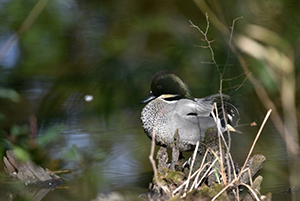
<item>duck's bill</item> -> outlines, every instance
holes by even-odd
[[[140,102],[142,103],[146,103],[156,98],[152,93],[153,92],[150,92],[149,96]]]

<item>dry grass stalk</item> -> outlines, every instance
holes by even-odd
[[[184,188],[187,182],[187,179],[183,184],[178,187],[172,192],[174,195],[179,192],[179,190],[183,188],[183,186]],[[194,178],[198,173],[202,171],[205,167],[209,165],[210,164],[205,164],[202,169],[199,169],[191,175],[190,179]]]
[[[190,188],[189,192],[190,192],[194,189],[197,189],[198,188],[199,178],[201,174],[204,169],[210,166],[210,163],[205,163],[203,167],[202,165],[202,167],[198,169],[196,177],[194,180],[194,181]]]
[[[201,178],[197,183],[195,186],[195,188],[198,188],[203,180],[212,173],[209,173],[209,171],[213,168],[214,164],[218,161],[218,158],[216,158],[205,172],[203,176]]]
[[[183,194],[181,197],[185,197],[190,183],[193,178],[194,180],[189,190],[190,193],[193,189],[197,189],[208,176],[215,172],[216,174],[216,178],[218,179],[217,173],[221,175],[224,187],[212,200],[216,199],[223,193],[230,188],[236,187],[231,191],[235,193],[237,199],[239,200],[239,190],[238,186],[242,185],[246,186],[256,199],[259,200],[258,196],[251,187],[240,180],[241,176],[247,171],[249,175],[250,184],[252,185],[251,169],[245,168],[249,160],[255,145],[266,122],[270,115],[272,110],[269,110],[252,145],[248,155],[242,168],[238,175],[236,173],[235,166],[232,157],[230,153],[231,141],[230,133],[227,129],[228,139],[228,143],[227,143],[223,134],[220,129],[218,109],[216,103],[215,103],[212,110],[215,110],[215,114],[213,111],[211,113],[217,125],[218,143],[218,155],[212,148],[207,148],[199,168],[192,175],[192,171],[194,164],[199,145],[198,141],[193,156],[192,161],[187,180],[183,184],[178,187],[172,192],[172,196],[180,192],[180,190],[184,188]],[[227,81],[229,79],[223,79],[223,77],[226,67],[228,64],[228,58],[225,67],[222,72],[221,72],[217,63],[214,57],[214,53],[211,44],[213,42],[208,39],[207,35],[209,28],[208,16],[206,13],[206,17],[207,25],[205,31],[202,31],[199,27],[195,25],[190,20],[191,27],[195,28],[202,34],[204,38],[203,40],[207,42],[207,46],[202,47],[210,49],[211,54],[213,63],[216,67],[220,76],[220,89],[221,105],[223,114],[226,114],[223,101],[222,90],[222,85],[223,81]],[[153,158],[154,144],[154,140],[152,140],[152,148],[150,160],[152,159],[152,165],[154,169],[155,176],[157,181],[157,172]],[[231,45],[231,44],[235,21],[242,18],[238,18],[233,21],[232,28],[230,35],[230,49],[234,48]],[[213,161],[206,162],[208,153],[212,154],[216,157]],[[251,73],[247,72],[249,73],[245,73],[247,76],[243,82],[247,79]],[[225,164],[227,164],[227,171],[228,177],[226,174],[225,168]],[[219,168],[214,165],[218,161],[219,163]],[[227,119],[224,117],[225,125],[227,125]],[[223,148],[225,147],[226,151],[225,155]],[[230,174],[233,172],[234,179]],[[239,89],[243,83],[237,88]]]
[[[228,169],[229,180],[228,180],[230,183],[231,175],[231,167],[235,167],[230,153],[231,141],[230,131],[227,131],[228,137],[228,147],[224,138],[224,137],[220,131],[219,125],[217,120],[218,118],[218,113],[217,108],[215,103],[214,108],[216,112],[216,118],[213,113],[212,111],[212,115],[217,123],[218,129],[219,144],[220,160],[221,173],[224,184],[226,184],[227,183],[226,176],[224,169],[223,153],[221,143],[220,136],[222,137],[224,145],[226,148],[226,161]],[[212,47],[211,46],[212,41],[209,41],[207,37],[207,33],[209,28],[209,24],[208,15],[207,13],[205,14],[207,23],[206,30],[202,31],[199,27],[195,25],[190,21],[191,27],[195,28],[201,33],[204,38],[203,40],[207,42],[207,46],[203,47],[209,49],[211,53],[212,59],[213,64],[215,65],[219,73],[220,77],[220,91],[219,91],[221,99],[221,105],[223,114],[225,114],[224,104],[223,101],[222,92],[223,76],[225,71],[228,64],[228,56],[225,67],[222,72],[219,69],[219,67],[214,57],[214,52]],[[242,173],[245,168],[245,166],[248,162],[253,150],[255,144],[260,134],[263,127],[271,112],[272,111],[269,111],[266,116],[261,128],[253,144],[245,162],[241,171],[240,172],[238,176],[235,174],[236,170],[233,170],[234,174],[234,179],[231,183],[233,184],[234,182],[238,181]],[[233,20],[230,35],[228,54],[229,54],[229,50],[233,48],[232,45],[232,41],[234,26],[236,21],[242,18],[242,17]],[[252,73],[248,72],[245,73],[248,75],[245,80],[248,79],[249,75]],[[250,182],[252,182],[251,174],[249,173]],[[227,125],[227,120],[228,119],[224,118],[225,122],[225,125]],[[238,192],[238,189],[235,191]]]
[[[194,151],[192,159],[191,166],[190,168],[188,177],[184,192],[184,195],[183,196],[187,195],[186,194],[186,192],[188,188],[190,180],[191,174],[194,164],[197,153],[199,146],[200,142],[198,141],[197,141],[195,150]]]
[[[152,134],[151,149],[149,157],[150,162],[152,166],[154,172],[154,176],[155,180],[157,186],[162,189],[168,194],[172,193],[171,192],[168,188],[162,185],[158,178],[158,171],[156,167],[156,163],[154,159],[153,160],[154,155],[155,145],[155,130]]]
[[[257,201],[260,201],[259,197],[257,195],[255,191],[254,193],[254,190],[248,185],[244,183],[240,183],[240,185],[242,185],[248,188],[249,192],[250,191]]]
[[[39,0],[31,11],[23,22],[22,24],[15,34],[13,34],[3,46],[0,50],[0,62],[9,51],[16,43],[18,41],[19,37],[26,33],[26,32],[33,24],[36,20],[37,18],[44,9],[48,3],[50,1],[48,0]]]
[[[149,157],[150,162],[152,166],[154,172],[154,176],[157,183],[157,184],[161,186],[159,183],[158,178],[158,172],[156,166],[155,160],[153,159],[155,147],[155,132],[153,132],[152,137],[151,145],[151,149]]]
[[[173,191],[174,196],[180,189],[181,189],[185,186],[188,186],[189,181],[195,177],[196,176],[195,180],[194,181],[189,190],[190,191],[194,190],[192,189],[197,189],[201,183],[201,182],[208,174],[209,176],[208,172],[213,166],[219,158],[217,156],[216,158],[213,162],[209,162],[205,163],[208,152],[212,152],[216,157],[216,153],[215,153],[209,148],[208,148],[205,153],[200,166],[197,171],[196,171],[191,175],[189,175],[186,181],[180,186]],[[207,167],[208,167],[208,171],[207,171],[203,174],[206,175],[206,176],[202,176],[200,180],[199,179],[200,174],[204,172],[202,171]]]
[[[194,186],[196,186],[198,179],[203,169],[207,167],[205,166],[209,166],[209,165],[208,161],[206,164],[205,161],[205,160],[209,151],[209,149],[207,149],[205,153],[202,161],[200,166],[198,170],[199,170],[195,179],[190,189],[190,192],[193,188],[197,188]]]
[[[265,124],[269,117],[272,111],[271,108],[267,113],[258,132],[254,141],[251,147],[247,157],[241,170],[239,174],[236,179],[235,179],[221,190],[212,200],[213,201],[216,199],[231,186],[237,185],[241,185],[243,184],[239,182],[239,180],[242,174],[244,173],[247,162],[248,163],[250,156],[251,155],[257,141],[261,133],[263,128],[264,128]],[[251,191],[252,193],[255,191]],[[251,188],[250,185],[249,188]],[[250,177],[251,179],[251,176]]]
[[[222,91],[222,87],[223,81],[227,81],[223,79],[224,74],[229,61],[229,50],[231,49],[232,43],[233,34],[235,23],[238,20],[242,18],[242,17],[237,18],[233,20],[229,39],[229,47],[227,53],[228,54],[226,62],[225,67],[222,72],[220,71],[219,66],[216,61],[214,56],[214,52],[211,43],[214,42],[209,40],[207,35],[209,28],[210,25],[209,20],[208,13],[205,13],[206,19],[206,23],[207,23],[205,31],[203,31],[191,21],[190,20],[191,27],[197,29],[201,34],[204,38],[203,39],[207,44],[207,46],[202,47],[204,48],[208,48],[210,51],[211,55],[211,59],[214,65],[218,71],[220,78],[220,87],[219,91],[221,99],[221,105],[223,114],[225,114],[225,110],[223,100]],[[226,161],[228,169],[229,179],[230,180],[231,180],[231,165],[229,164],[233,164],[232,158],[230,153],[231,141],[231,136],[229,131],[227,129],[228,141],[228,146],[227,144],[224,137],[222,132],[221,132],[219,126],[218,128],[218,132],[219,136],[221,136],[223,141],[226,148]],[[224,175],[223,154],[221,147],[220,147],[220,151],[221,161],[220,160],[221,165],[221,169],[222,175],[221,173],[224,182],[227,183],[226,176]],[[224,118],[225,124],[226,126],[228,122],[226,118]],[[215,105],[214,108],[216,111],[217,116],[218,116],[217,108]],[[214,117],[216,122],[217,122],[218,117],[215,117]],[[221,142],[219,139],[219,147],[220,145],[221,146]],[[233,169],[235,165],[232,165]],[[212,113],[213,117],[214,115],[212,111]],[[232,171],[235,172],[235,169]],[[218,127],[218,122],[217,125]]]
[[[218,134],[218,149],[219,155],[215,151],[208,147],[205,153],[200,166],[199,169],[192,174],[192,168],[193,168],[196,156],[199,146],[200,142],[197,142],[196,148],[194,152],[188,178],[184,183],[173,191],[173,192],[165,186],[162,186],[158,179],[157,170],[154,159],[153,159],[155,144],[155,132],[153,133],[152,140],[151,153],[149,157],[151,163],[154,171],[154,175],[157,185],[165,191],[169,195],[173,196],[180,192],[180,190],[184,188],[182,198],[184,198],[188,189],[189,184],[193,178],[195,178],[189,190],[189,192],[200,187],[201,184],[204,180],[206,178],[215,171],[214,168],[219,169],[214,165],[218,160],[220,169],[219,172],[221,175],[225,186],[212,200],[216,199],[223,193],[227,190],[231,188],[236,186],[235,194],[239,199],[238,186],[242,185],[246,186],[256,199],[260,200],[259,199],[256,193],[252,190],[250,186],[243,183],[244,182],[239,181],[242,175],[247,171],[249,175],[250,183],[251,185],[252,183],[251,173],[249,168],[245,168],[247,163],[248,163],[256,143],[264,127],[267,120],[273,110],[269,110],[265,117],[253,143],[251,147],[248,155],[241,170],[237,176],[234,170],[234,178],[231,182],[227,183],[225,182],[230,180],[226,176],[224,164],[224,158],[230,161],[226,161],[227,164],[231,164],[232,168],[235,166],[230,153],[228,153],[228,157],[223,157],[223,149],[222,143],[226,146],[226,142],[217,122]],[[209,153],[214,155],[215,159],[211,162],[212,161],[205,162]],[[214,108],[216,112],[214,117],[214,112],[212,115],[216,121],[218,118],[218,112],[215,103]],[[199,178],[202,173],[202,176],[199,180]]]
[[[220,119],[219,118],[218,112],[217,105],[218,104],[214,103],[214,108],[216,113],[216,117],[215,121],[217,125],[218,135],[219,147],[220,159],[221,175],[224,183],[226,186],[227,182],[225,170],[223,159],[223,150],[222,148],[221,137],[219,137],[224,135],[223,134],[220,129],[220,124],[216,120]],[[223,140],[226,145],[226,142],[224,138],[223,136],[223,138],[224,140]],[[222,96],[221,99],[222,101]],[[223,114],[225,114],[224,112]],[[225,117],[224,119],[226,119]],[[223,104],[222,105],[223,107]]]
[[[241,177],[242,173],[246,166],[246,164],[247,164],[252,153],[256,143],[264,127],[264,126],[268,119],[272,111],[270,108],[266,115],[259,130],[253,143],[247,157],[241,170],[237,178],[237,180]]]

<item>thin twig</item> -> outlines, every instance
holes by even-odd
[[[249,189],[249,190],[255,198],[257,201],[260,201],[259,197],[257,195],[252,188],[248,185],[244,183],[241,183],[241,185],[243,185]]]
[[[235,179],[237,178],[235,166],[231,155],[230,153],[231,152],[227,153],[228,158],[230,158],[228,160],[230,161],[230,165],[233,169],[234,180]],[[229,183],[231,181],[231,177],[227,176],[229,177]]]
[[[24,34],[32,25],[43,10],[46,6],[47,5],[49,0],[39,0],[21,25],[17,32],[10,37],[0,50],[0,62],[6,54],[8,51],[9,53],[10,48],[13,47],[18,40],[20,36]]]
[[[191,192],[193,188],[197,188],[198,186],[196,185],[199,177],[201,173],[207,166],[211,166],[211,162],[208,162],[204,164],[204,162],[206,159],[207,154],[209,149],[208,149],[205,154],[203,160],[202,158],[202,162],[200,168],[196,171],[190,176],[190,179],[193,179],[196,175],[196,177],[190,189]],[[186,180],[185,182],[178,187],[172,192],[174,196],[174,194],[175,194],[181,189],[186,186],[186,185],[188,181]],[[217,157],[215,153],[213,154]]]
[[[212,58],[213,63],[216,67],[219,74],[221,75],[221,73],[218,65],[215,59],[213,48],[212,49],[211,43],[215,41],[213,40],[209,40],[207,36],[210,24],[209,19],[208,13],[206,13],[206,23],[207,23],[205,32],[203,31],[190,20],[189,21],[191,25],[192,28],[196,28],[203,36],[204,37],[203,42],[204,40],[207,44],[208,45],[204,47],[207,48],[210,50]]]
[[[150,156],[149,154],[149,159],[153,169],[154,173],[154,177],[156,182],[158,186],[161,186],[161,184],[158,179],[158,172],[156,167],[156,163],[154,159],[153,160],[154,155],[155,145],[155,131],[153,131],[152,136],[151,147]]]
[[[231,160],[230,161],[232,165],[231,167],[229,164],[228,169],[228,174],[229,172],[228,178],[231,178],[231,168],[232,166],[233,170],[235,178],[236,178],[235,170],[236,172],[232,157],[229,150],[229,147],[228,147],[225,139],[222,132],[221,132],[220,128],[218,128],[218,132],[220,135],[223,141],[223,143],[227,151],[226,155],[227,160]],[[213,117],[217,125],[218,125],[218,121],[214,113],[212,111],[211,114]],[[228,162],[227,163],[228,165]]]
[[[239,183],[236,182],[238,182],[241,176],[244,172],[245,171],[245,167],[249,159],[252,152],[257,141],[264,126],[266,122],[272,111],[270,108],[266,115],[260,128],[253,143],[253,145],[252,145],[246,160],[245,161],[244,165],[236,179],[235,179],[221,190],[212,200],[213,201],[219,197],[223,192],[231,186],[234,186],[234,183],[237,183],[237,186]]]
[[[196,171],[197,173],[193,183],[190,188],[189,191],[190,192],[194,189],[198,188],[196,187],[199,179],[199,175],[200,176],[202,172],[206,167],[211,165],[211,162],[208,162],[206,163],[200,168]]]
[[[234,90],[237,91],[238,91],[248,79],[249,77],[252,73],[249,73],[239,86]]]
[[[208,174],[209,172],[217,161],[218,161],[218,158],[216,158],[212,163],[204,174],[201,178],[197,184],[196,186],[195,184],[195,188],[199,188],[198,187],[201,183],[204,178],[206,178],[206,176],[210,175]]]
[[[216,195],[215,194],[215,198],[214,196],[211,201],[214,201],[215,200],[224,192],[230,187],[234,186],[233,182],[230,183],[226,186]]]
[[[235,23],[238,19],[239,20],[243,18],[243,16],[239,16],[241,17],[236,18],[232,21],[231,32],[230,30],[229,44],[227,52],[227,58],[224,69],[223,70],[221,76],[220,74],[220,79],[222,79],[226,70],[227,66],[228,66],[229,58],[230,50],[232,45],[232,41],[234,30]]]
[[[209,162],[205,164],[204,163],[206,160],[207,155],[209,151],[209,149],[207,149],[202,160],[201,164],[199,168],[200,171],[199,172],[194,180],[194,181],[190,189],[190,191],[193,189],[196,184],[199,177],[201,173],[202,169],[204,169],[205,166],[209,164]]]
[[[242,172],[245,168],[252,153],[256,143],[264,127],[264,126],[268,119],[272,111],[273,110],[269,109],[264,119],[260,128],[252,145],[247,157],[241,170],[239,174],[237,179],[239,179],[241,177],[242,173]]]
[[[234,30],[235,22],[243,17],[240,17],[233,20],[231,29],[230,33],[229,42],[229,46],[227,52],[227,57],[224,69],[223,70],[221,74],[220,72],[220,83],[219,92],[221,99],[221,104],[224,120],[226,129],[228,122],[226,117],[225,116],[226,112],[225,111],[223,97],[223,81],[224,81],[223,77],[228,65],[229,59],[230,50],[232,45],[232,41]],[[235,172],[235,166],[233,165],[229,165],[229,158],[232,160],[230,152],[231,144],[231,135],[229,130],[227,129],[228,142],[228,146],[226,150],[226,160],[228,168],[228,182],[232,181],[231,180],[231,167],[233,168],[233,172]],[[242,86],[244,82],[238,88],[238,89]],[[233,161],[230,162],[233,163]],[[245,80],[246,82],[246,79]]]
[[[198,169],[197,171],[192,174],[191,179],[193,178],[200,172],[208,165],[210,164],[208,163],[206,164],[201,168],[203,169]],[[187,181],[185,181],[185,182],[175,189],[172,193],[175,194],[186,185]]]
[[[219,90],[221,101],[222,110],[224,118],[225,124],[226,126],[228,122],[226,118],[225,117],[225,111],[222,93],[222,88],[223,76],[228,65],[229,59],[229,49],[231,49],[232,43],[233,34],[235,23],[238,20],[243,18],[241,17],[239,17],[233,20],[230,34],[229,43],[229,47],[227,53],[228,54],[226,64],[225,62],[225,67],[222,72],[220,71],[219,66],[216,61],[214,56],[214,52],[212,47],[211,45],[212,41],[209,40],[207,36],[207,35],[209,28],[210,23],[209,25],[208,13],[205,14],[207,24],[205,32],[203,31],[190,20],[191,27],[195,28],[202,34],[204,38],[203,40],[206,41],[207,45],[205,48],[209,48],[210,49],[212,62],[216,67],[220,77],[220,90]],[[228,139],[228,147],[223,135],[224,134],[221,135],[225,145],[227,154],[228,155],[230,154],[231,140],[231,136],[229,131],[227,129]],[[231,168],[232,167],[228,166],[229,170],[228,169],[229,174],[229,178],[231,178]],[[216,124],[218,122],[216,118]],[[220,132],[220,129],[218,129],[218,132]],[[237,90],[240,88],[239,86]],[[224,182],[226,183],[226,179]],[[242,85],[244,83],[243,81]]]
[[[223,77],[222,81],[232,81],[246,75],[245,73],[242,73],[236,76],[231,78],[228,78],[224,79]],[[245,77],[249,77],[252,73],[251,72]]]
[[[191,164],[188,176],[186,185],[184,191],[183,197],[187,196],[186,195],[186,194],[190,180],[191,176],[191,174],[194,164],[197,153],[199,146],[200,142],[198,141],[197,141],[195,150],[194,151]]]
[[[220,129],[220,127],[218,128],[217,126],[218,131],[216,132],[220,132],[221,135],[220,135],[223,141],[225,148],[228,149],[228,146],[222,132]],[[218,125],[218,119],[217,119],[215,114],[214,114],[212,110],[211,114],[216,124]],[[214,107],[213,108],[214,110]]]
[[[222,132],[220,132],[220,125],[217,121],[216,124],[217,122],[218,136],[219,147],[220,161],[221,173],[224,184],[226,185],[227,183],[226,175],[224,166],[223,157],[223,151],[222,147],[221,138]],[[218,104],[214,103],[214,107],[216,114],[216,120],[218,120],[219,119],[217,105]],[[224,114],[223,115],[224,117]]]
[[[253,182],[251,173],[251,169],[249,168],[248,167],[248,172],[250,184],[252,187]]]

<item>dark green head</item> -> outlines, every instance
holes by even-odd
[[[191,99],[193,98],[188,87],[186,83],[175,74],[172,72],[165,70],[156,73],[152,79],[151,86],[151,93],[149,97],[142,102],[147,102],[162,95],[173,95],[173,98],[179,99],[182,98],[186,98]]]

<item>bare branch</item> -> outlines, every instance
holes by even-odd
[[[229,59],[230,50],[232,46],[232,41],[234,30],[235,23],[238,19],[239,20],[243,18],[243,16],[236,18],[232,21],[232,26],[230,27],[231,31],[230,30],[229,44],[227,52],[227,58],[225,66],[222,73],[221,80],[226,70],[228,65]]]
[[[213,63],[216,67],[219,74],[221,77],[221,73],[218,65],[215,59],[213,48],[211,47],[211,43],[215,41],[216,40],[209,40],[207,36],[209,28],[209,17],[207,12],[206,15],[206,21],[207,23],[205,31],[203,31],[190,20],[189,21],[191,25],[192,28],[196,28],[202,35],[204,38],[203,40],[207,43],[207,47],[205,48],[208,48],[210,50]]]

